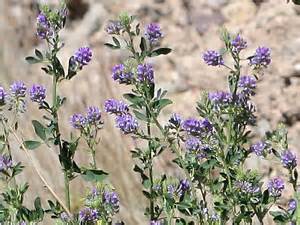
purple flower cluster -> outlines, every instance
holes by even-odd
[[[85,117],[83,115],[79,113],[76,113],[72,115],[70,119],[70,123],[73,128],[78,129],[82,129],[86,126],[87,122]]]
[[[4,88],[0,86],[0,106],[2,106],[6,104],[7,94],[4,89]]]
[[[275,178],[274,178],[270,180],[269,179],[268,186],[268,190],[271,196],[276,197],[280,197],[285,187],[284,182],[281,178],[277,177]]]
[[[210,51],[206,51],[203,55],[203,59],[206,64],[210,66],[219,66],[224,65],[224,61],[221,54],[213,50],[208,50]]]
[[[95,222],[97,221],[99,217],[99,213],[96,209],[92,209],[92,208],[87,207],[83,209],[79,212],[79,221],[84,223],[91,222]]]
[[[114,99],[109,99],[107,100],[106,100],[104,105],[105,111],[106,112],[108,113],[117,115],[128,114],[129,110],[129,108],[127,104],[121,101]]]
[[[250,57],[250,65],[261,66],[267,67],[271,62],[271,50],[269,48],[265,47],[258,47],[253,57]]]
[[[242,50],[247,48],[247,43],[239,34],[232,40],[231,44],[233,48],[233,50],[235,53],[239,53]]]
[[[150,64],[141,64],[137,66],[137,77],[140,82],[154,83],[154,73],[153,66]]]
[[[27,89],[25,85],[22,81],[16,81],[10,86],[10,90],[12,97],[19,98],[25,97],[26,93],[26,89]]]
[[[208,94],[208,97],[211,102],[216,106],[224,106],[230,104],[230,103],[232,100],[232,94],[228,92],[222,91],[218,91],[216,92],[212,92]]]
[[[53,35],[53,29],[51,27],[50,23],[47,18],[43,13],[40,13],[37,18],[37,35],[40,39],[44,39],[49,38]]]
[[[119,198],[117,193],[113,191],[112,192],[106,191],[103,194],[103,199],[105,203],[112,206],[112,208],[113,208],[117,211],[119,208]]]
[[[106,100],[104,105],[105,111],[111,114],[115,114],[117,116],[115,120],[116,122],[117,127],[125,134],[134,133],[137,131],[138,126],[138,122],[129,112],[129,108],[127,104],[121,101],[114,99],[110,99]]]
[[[180,180],[179,185],[177,189],[178,196],[180,196],[184,195],[184,193],[190,189],[190,184],[188,180],[186,179],[182,179],[184,180]]]
[[[88,64],[91,61],[92,57],[92,52],[90,48],[88,47],[82,47],[78,49],[75,53],[73,57],[74,57],[74,59],[79,65],[81,67]]]
[[[183,120],[181,116],[179,114],[175,113],[173,113],[170,118],[169,121],[170,124],[177,128],[179,128],[181,125]]]
[[[238,181],[235,183],[235,187],[241,191],[241,192],[249,194],[254,194],[259,192],[260,190],[259,186],[253,184],[253,183],[246,181]]]
[[[10,156],[6,155],[0,155],[0,171],[5,171],[11,168],[12,168],[13,164]]]
[[[182,127],[187,133],[193,136],[204,136],[212,132],[213,128],[212,124],[210,123],[208,119],[199,120],[191,118],[184,121]]]
[[[102,119],[101,121],[102,117],[101,112],[99,108],[95,106],[91,106],[87,108],[86,112],[86,116],[83,115],[79,113],[76,113],[71,116],[70,121],[71,126],[76,129],[83,129],[88,125],[98,125],[103,124]]]
[[[265,142],[261,141],[258,142],[254,144],[250,147],[250,151],[255,153],[258,156],[262,156],[264,153],[267,147],[267,144]]]
[[[249,95],[254,95],[255,93],[254,91],[256,87],[256,79],[252,76],[244,76],[240,77],[240,79],[238,83],[238,87],[242,88],[242,93],[243,93],[248,96]]]
[[[101,118],[102,118],[100,109],[99,108],[94,106],[91,106],[87,108],[87,114],[86,119],[89,124],[95,124],[97,125],[102,124]]]
[[[118,81],[119,81],[120,84],[131,84],[133,77],[133,73],[131,72],[126,72],[125,70],[125,66],[122,64],[117,64],[119,65],[115,65],[112,70],[112,76],[113,80]]]
[[[122,115],[118,115],[116,118],[116,122],[117,126],[124,134],[135,133],[137,131],[138,125],[138,121],[130,114],[124,114]]]
[[[170,198],[172,198],[176,190],[174,185],[173,184],[169,184],[167,187],[167,192]]]
[[[159,25],[160,24],[153,23],[149,23],[151,24],[147,25],[145,32],[145,37],[149,40],[150,44],[155,44],[159,43],[160,39],[164,36],[163,35],[161,31],[161,29]]]
[[[154,220],[150,221],[150,224],[148,225],[163,225],[163,222],[159,220]]]
[[[121,21],[115,20],[116,21],[110,20],[106,26],[106,28],[105,29],[108,34],[113,35],[119,35],[121,31],[123,28]]]
[[[291,199],[290,201],[289,199],[288,206],[288,211],[295,211],[297,207],[297,201],[295,199]]]
[[[33,85],[29,91],[29,93],[31,101],[36,102],[40,104],[42,104],[46,97],[46,91],[45,87],[44,87],[41,85]]]
[[[64,222],[70,222],[71,218],[70,217],[66,212],[62,212],[60,215],[60,219]]]
[[[190,137],[185,141],[185,145],[186,149],[190,152],[197,152],[199,151],[201,147],[201,143],[199,139],[200,138],[192,137],[194,136]]]
[[[289,150],[285,150],[281,155],[281,161],[284,167],[290,169],[292,169],[296,167],[297,165],[297,161],[296,156],[293,152]]]

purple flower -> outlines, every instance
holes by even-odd
[[[212,124],[206,119],[204,119],[201,121],[196,119],[190,118],[192,119],[188,119],[183,122],[183,129],[189,134],[193,136],[202,136],[212,132],[213,128]]]
[[[197,152],[199,151],[201,147],[201,143],[199,139],[195,137],[191,136],[193,137],[189,137],[185,142],[185,146],[188,151],[193,152]]]
[[[190,184],[188,180],[187,179],[183,179],[182,181],[181,179],[177,190],[178,196],[180,196],[184,195],[184,193],[190,189]]]
[[[234,38],[236,39],[233,39],[231,43],[233,47],[233,51],[237,53],[238,53],[242,50],[247,48],[247,43],[239,34]]]
[[[46,97],[46,89],[41,85],[33,85],[29,91],[29,93],[31,101],[36,102],[40,104],[42,104]]]
[[[97,221],[99,217],[99,213],[96,209],[92,209],[92,208],[87,207],[83,209],[79,212],[79,221],[82,222],[86,223],[87,222],[95,222]]]
[[[284,182],[281,178],[277,177],[275,178],[274,178],[270,180],[269,179],[268,185],[268,189],[271,196],[276,197],[280,197],[284,188],[285,188]]]
[[[289,199],[288,206],[288,211],[295,211],[297,207],[297,201],[295,199],[291,199],[290,201]]]
[[[21,225],[26,225],[26,222],[24,221],[22,221],[18,224]]]
[[[218,91],[216,92],[212,92],[208,94],[208,97],[212,103],[216,106],[225,105],[229,104],[232,100],[232,96],[231,93],[226,92],[222,91]]]
[[[181,116],[179,114],[175,113],[173,113],[170,118],[169,121],[169,123],[176,127],[177,128],[179,128],[181,125],[183,120]]]
[[[101,118],[101,112],[99,108],[94,106],[91,106],[87,108],[87,114],[86,119],[88,123],[93,124],[100,124],[102,123]]]
[[[157,44],[163,36],[162,31],[161,33],[161,29],[159,25],[155,23],[149,23],[151,24],[147,25],[145,33],[145,37],[149,40],[150,44]]]
[[[206,51],[203,55],[203,59],[207,65],[212,66],[219,66],[224,64],[224,61],[220,53],[217,52],[213,50],[208,50],[210,51]]]
[[[247,181],[238,181],[235,183],[235,187],[241,191],[241,192],[250,194],[254,194],[260,191],[260,190],[259,186],[255,185],[254,184]]]
[[[150,64],[141,64],[137,66],[137,77],[140,82],[145,82],[154,83],[154,73],[153,66]]]
[[[128,114],[124,114],[122,115],[118,115],[116,119],[116,123],[118,128],[125,134],[134,133],[137,131],[138,126],[138,122],[132,115]]]
[[[253,95],[255,94],[254,90],[256,87],[256,79],[252,76],[244,76],[240,77],[240,79],[238,83],[238,87],[242,88],[242,92],[247,95]]]
[[[285,150],[281,155],[281,161],[284,167],[288,169],[292,169],[296,167],[297,165],[297,161],[296,156],[293,152],[289,150]]]
[[[65,222],[70,222],[71,218],[70,217],[66,212],[62,212],[60,215],[61,220]]]
[[[104,105],[105,111],[106,112],[112,114],[120,115],[123,114],[127,114],[129,110],[128,105],[125,103],[121,101],[114,99],[110,99],[106,100]]]
[[[115,81],[119,81],[120,84],[130,84],[133,78],[133,73],[131,72],[126,72],[125,70],[125,66],[122,64],[117,64],[119,65],[115,65],[112,70],[112,77]]]
[[[5,92],[4,88],[0,86],[0,106],[2,106],[6,104],[7,93]]]
[[[167,187],[167,192],[170,198],[172,198],[176,190],[174,185],[173,184],[169,184]]]
[[[261,66],[267,67],[271,62],[271,50],[269,48],[265,47],[258,47],[255,52],[254,56],[249,58],[250,60],[250,65]]]
[[[121,23],[121,21],[115,20],[117,21],[110,20],[107,25],[105,29],[107,33],[111,35],[116,34],[114,35],[119,35],[121,30],[123,29],[123,27]]]
[[[40,13],[37,18],[37,36],[41,39],[45,39],[51,37],[53,34],[53,29],[52,29],[48,20],[46,16],[42,13]]]
[[[250,151],[255,153],[258,156],[262,156],[267,146],[265,142],[261,141],[258,142],[254,144],[250,147]]]
[[[217,213],[212,213],[211,217],[210,215],[210,220],[214,221],[218,221],[219,219],[219,217]]]
[[[6,155],[0,155],[0,171],[1,171],[5,170],[4,171],[9,169],[12,168],[13,164],[10,156]]]
[[[75,52],[74,56],[74,60],[79,63],[80,66],[82,66],[86,65],[91,61],[92,57],[92,52],[90,48],[88,47],[82,47],[80,48]]]
[[[151,222],[150,220],[150,225],[163,225],[163,223],[161,221],[157,220],[152,220]]]
[[[105,191],[103,194],[103,198],[105,203],[112,206],[116,211],[117,212],[119,208],[119,198],[117,193],[112,191],[113,192]]]
[[[98,187],[93,187],[91,191],[91,195],[94,197],[98,197],[100,193],[98,189],[96,188]]]
[[[25,97],[26,93],[26,89],[27,89],[25,85],[22,81],[15,81],[10,87],[11,95],[16,98],[18,98]]]
[[[81,114],[77,113],[76,113],[72,115],[70,119],[70,123],[72,127],[76,129],[80,129],[84,128],[87,122],[86,118]]]

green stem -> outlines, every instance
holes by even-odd
[[[55,130],[55,139],[57,140],[59,148],[59,153],[61,154],[63,150],[62,145],[60,134],[59,126],[58,121],[58,116],[57,109],[58,111],[57,104],[57,87],[58,79],[57,81],[58,76],[55,74],[53,75],[52,92],[52,113]],[[65,202],[68,209],[69,211],[71,207],[70,198],[70,192],[68,172],[65,169],[64,172],[64,182]]]
[[[154,186],[153,177],[153,157],[152,148],[150,144],[150,139],[148,142],[148,147],[150,152],[149,163],[149,169],[150,187],[150,219],[153,220],[154,218],[154,203],[152,198],[153,196],[153,184]],[[150,126],[151,114],[150,115],[149,110],[145,110],[147,111],[148,122],[147,120],[147,133],[151,140],[151,124]]]
[[[92,158],[93,161],[92,164],[93,169],[97,169],[96,160],[96,152],[94,148],[91,150]]]
[[[70,190],[69,179],[67,173],[68,172],[64,172],[64,177],[65,193],[65,199],[66,205],[68,209],[69,211],[71,207],[70,196]]]

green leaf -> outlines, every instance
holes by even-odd
[[[171,100],[167,99],[162,99],[155,101],[153,105],[153,106],[158,112],[160,111],[168,105],[173,103]]]
[[[144,101],[142,97],[135,95],[131,93],[126,93],[128,94],[124,94],[123,97],[133,104],[138,105],[142,105],[140,104],[145,102]]]
[[[137,118],[143,121],[147,122],[148,120],[147,116],[140,112],[136,110],[133,110],[133,112]]]
[[[157,50],[152,51],[150,57],[153,57],[161,55],[166,55],[168,54],[173,50],[169,48],[158,48],[160,49],[155,49]]]
[[[300,5],[300,0],[293,0],[293,3],[297,5]]]
[[[136,26],[135,31],[136,29],[136,35],[138,36],[140,33],[140,26],[139,22]]]
[[[146,51],[147,49],[147,45],[146,41],[144,37],[141,37],[140,48],[142,52]]]
[[[30,56],[28,57],[26,57],[25,60],[30,64],[35,64],[40,62],[41,60],[38,59],[34,57]]]
[[[120,47],[114,45],[109,43],[107,43],[103,44],[107,47],[108,47],[112,49],[119,49]]]
[[[37,49],[35,49],[35,55],[41,60],[43,60],[43,54]]]
[[[115,37],[113,37],[113,40],[116,45],[116,46],[120,48],[121,45],[120,44],[119,40]]]
[[[176,218],[176,222],[175,225],[186,225],[186,221],[182,218],[178,218],[177,220]]]
[[[29,141],[24,141],[24,143],[23,143],[26,148],[26,149],[33,150],[39,147],[41,144],[39,141],[27,140]]]
[[[32,121],[32,122],[36,135],[40,138],[45,141],[46,139],[46,129],[39,121],[35,120]]]
[[[77,70],[76,72],[77,68],[76,67],[78,66],[74,65],[73,60],[74,62],[74,56],[73,56],[71,57],[70,57],[68,65],[68,73],[66,77],[66,79],[70,80],[72,78],[77,74]]]
[[[95,183],[103,181],[106,177],[107,177],[108,173],[102,170],[94,170],[90,169],[92,170],[86,170],[84,173],[83,178],[87,181],[95,182]]]

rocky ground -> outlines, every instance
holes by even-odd
[[[176,104],[166,110],[162,119],[167,118],[171,112],[175,111],[186,116],[196,115],[195,103],[203,91],[215,90],[225,88],[226,70],[219,68],[215,69],[207,66],[201,61],[201,55],[204,50],[221,48],[218,32],[223,25],[232,33],[240,33],[247,38],[249,47],[244,55],[251,55],[257,46],[263,45],[272,48],[272,64],[260,81],[255,101],[257,106],[258,126],[256,133],[258,137],[263,135],[265,131],[274,128],[280,120],[288,126],[291,146],[296,150],[300,148],[300,30],[300,8],[280,0],[148,0],[71,0],[70,13],[66,29],[63,33],[63,38],[66,44],[65,49],[60,57],[66,61],[79,46],[90,45],[94,52],[94,61],[77,78],[68,83],[62,84],[61,92],[68,98],[65,111],[61,112],[61,120],[66,121],[62,131],[67,134],[70,130],[68,119],[72,113],[84,110],[87,105],[103,105],[104,100],[110,97],[118,97],[125,90],[111,81],[110,74],[111,67],[125,57],[124,53],[114,52],[102,46],[109,39],[104,30],[105,22],[117,16],[121,11],[125,10],[138,16],[143,26],[148,22],[155,21],[160,23],[165,34],[163,43],[173,49],[173,53],[165,57],[158,57],[151,60],[155,68],[158,85],[169,90],[169,96]],[[34,48],[44,48],[35,35],[35,19],[38,13],[38,2],[34,0],[10,0],[0,2],[0,83],[6,87],[14,80],[25,80],[29,84],[38,82],[49,85],[49,77],[42,75],[38,66],[30,66],[25,63],[24,57],[32,53]],[[130,224],[144,224],[143,211],[139,194],[138,176],[131,171],[133,163],[129,153],[132,141],[120,135],[119,131],[115,129],[112,119],[105,116],[105,128],[102,140],[98,150],[98,160],[100,165],[111,174],[110,179],[121,195],[122,206],[120,216]],[[59,166],[55,152],[48,149],[41,149],[33,153],[43,173],[57,191],[62,190],[62,176],[57,176]],[[22,179],[26,180],[30,176],[31,194],[48,195],[46,190],[42,189],[39,181],[27,163],[26,173]],[[85,192],[80,178],[71,185],[74,192],[75,207],[81,205],[77,194]],[[169,173],[175,173],[167,155],[158,161],[158,168]],[[39,115],[35,109],[31,108],[23,118],[23,122],[30,120]],[[249,166],[265,168],[268,172],[268,165],[261,160],[252,160]],[[32,137],[29,123],[23,123],[25,127],[23,132],[25,136]],[[87,163],[83,150],[78,157],[83,163]],[[27,160],[16,148],[16,158]],[[59,0],[45,1],[55,3]],[[249,72],[245,67],[245,75]]]

